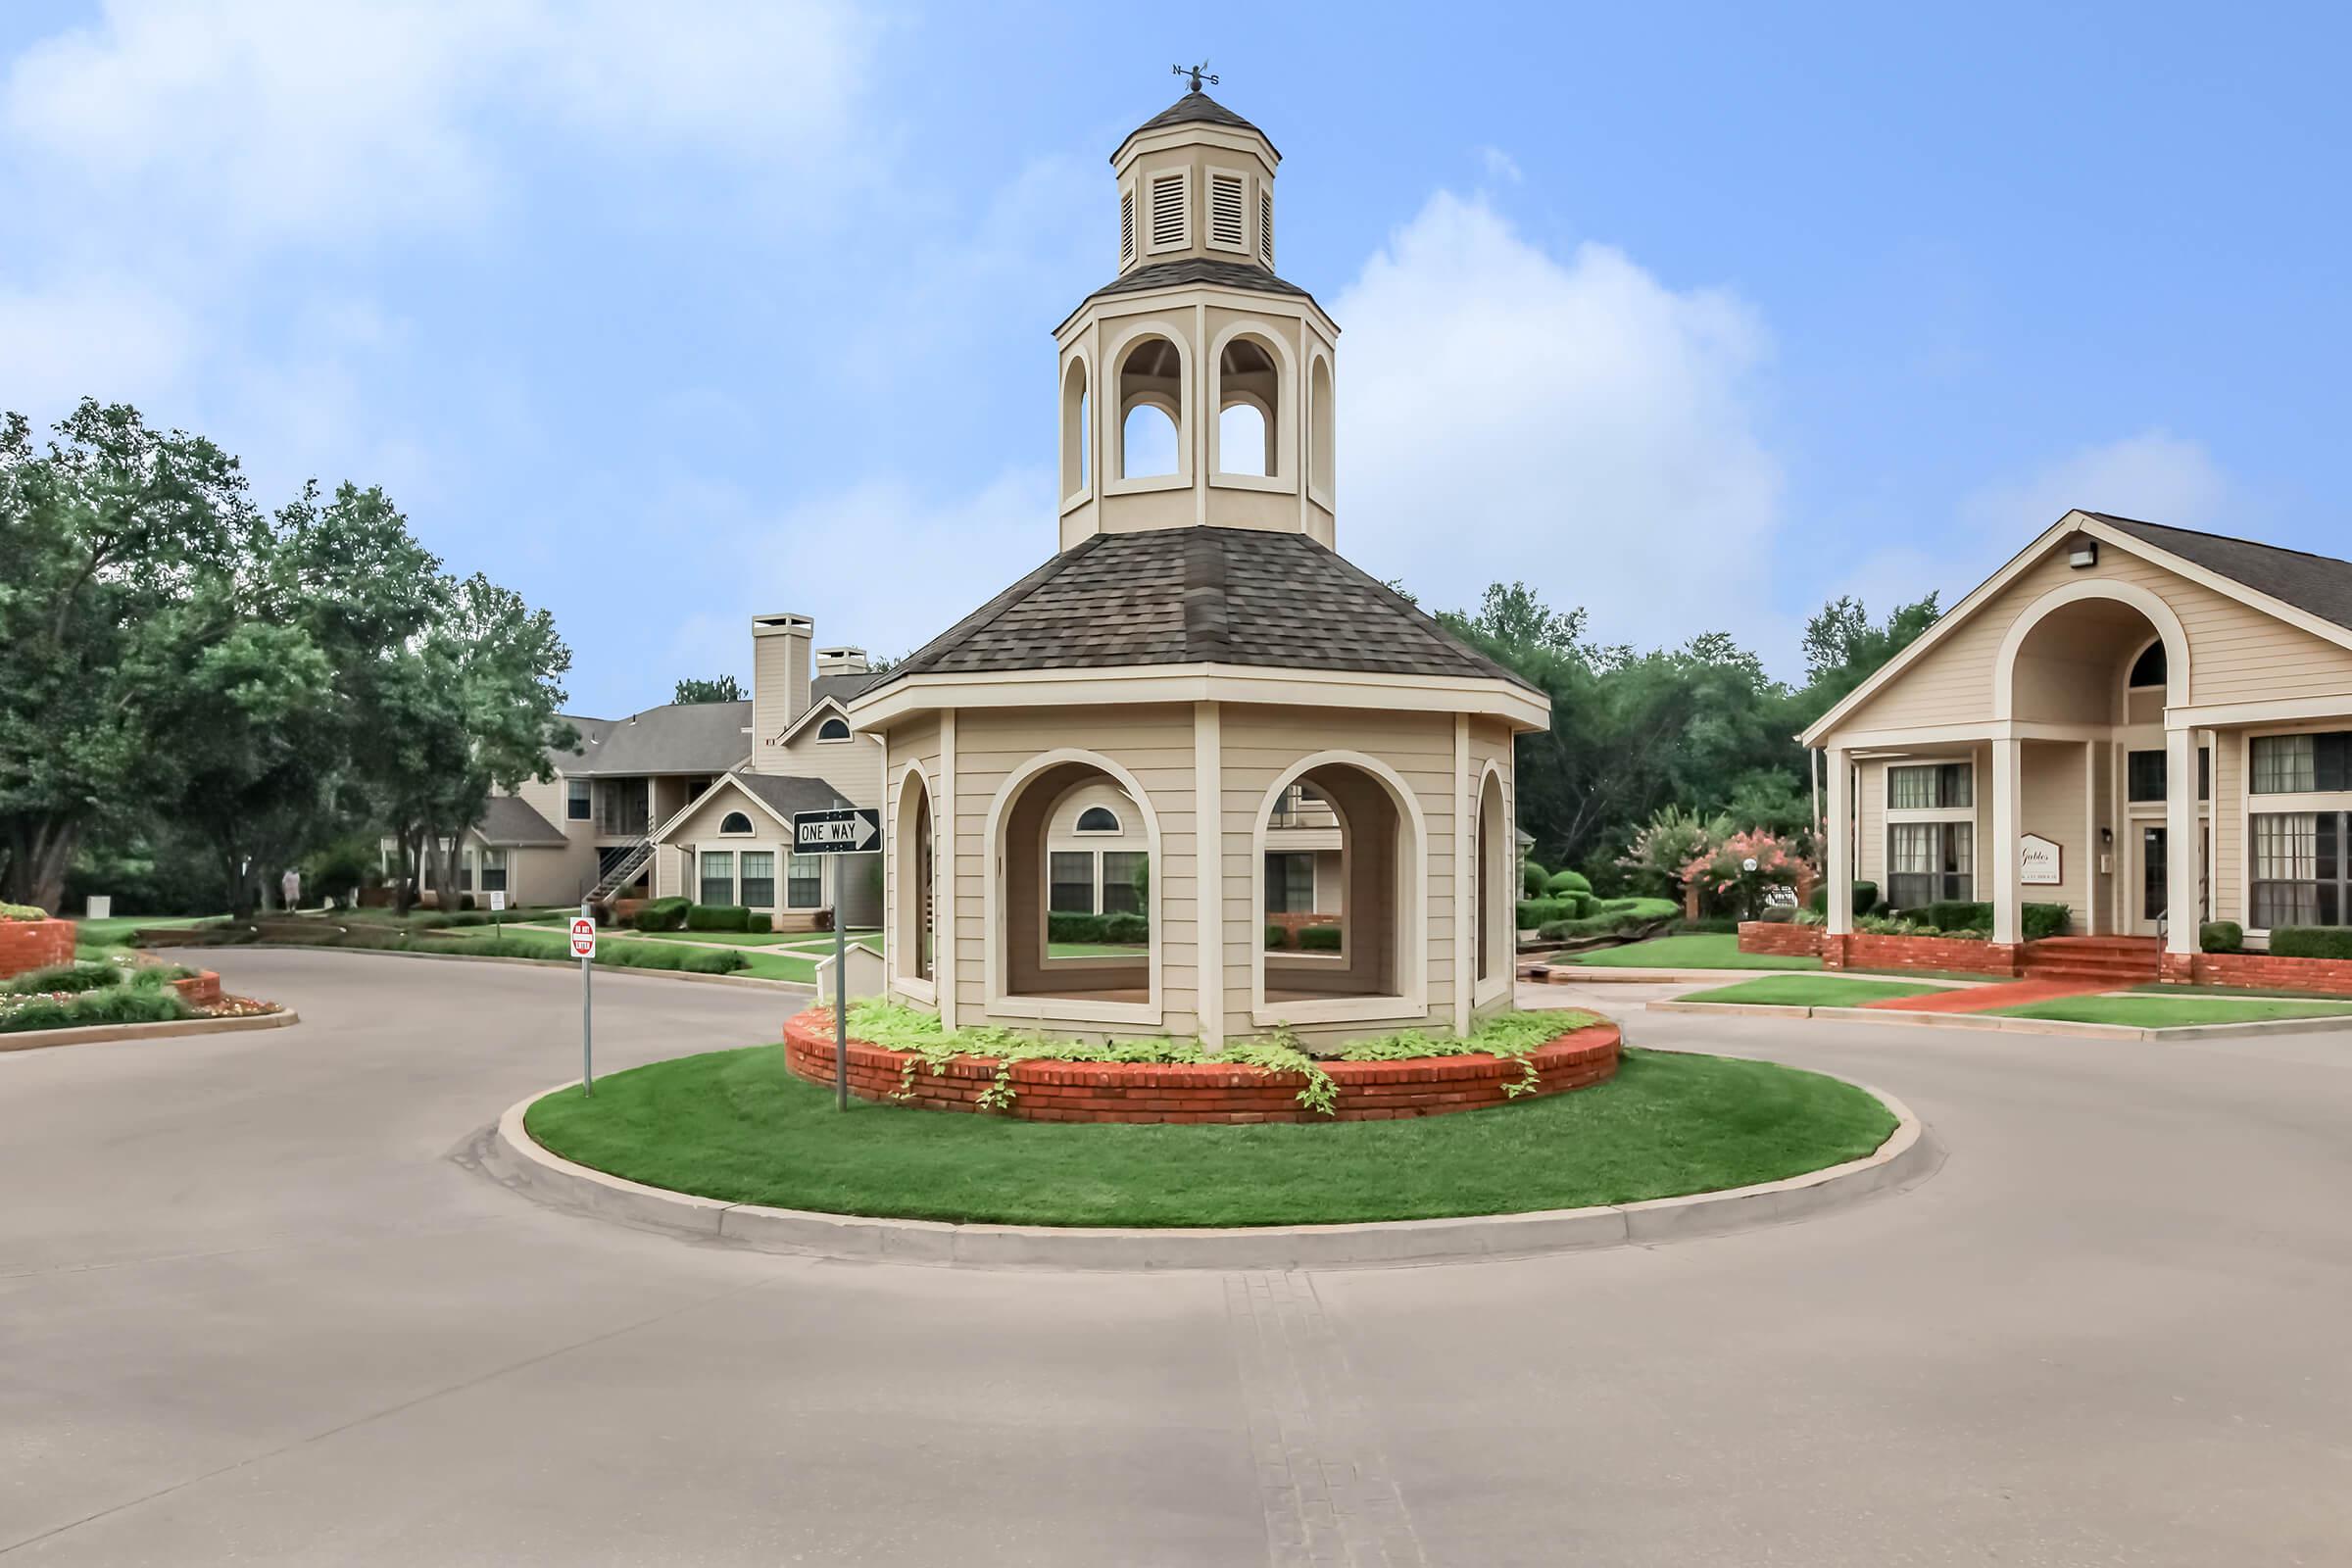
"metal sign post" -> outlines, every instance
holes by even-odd
[[[879,811],[837,805],[829,810],[796,812],[793,818],[795,854],[805,855],[840,855],[877,852],[878,848]],[[837,1110],[848,1109],[846,921],[843,916],[840,878],[836,876],[833,925],[836,939],[833,1010],[835,1015]]]
[[[582,902],[579,914],[569,923],[571,953],[580,959],[582,983],[582,1017],[583,1096],[593,1097],[592,1021],[592,970],[597,941],[596,925],[587,901]]]

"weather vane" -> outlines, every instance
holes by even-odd
[[[1201,92],[1203,80],[1210,84],[1217,84],[1220,78],[1212,74],[1205,74],[1208,62],[1204,60],[1198,65],[1188,68],[1180,65],[1172,67],[1172,74],[1190,77],[1190,90],[1195,93]]]

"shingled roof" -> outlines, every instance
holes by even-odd
[[[2141,541],[2334,624],[2352,629],[2352,563],[2243,539],[2196,531],[2104,514],[2085,514]]]
[[[571,776],[723,772],[743,762],[751,754],[752,702],[744,701],[662,705],[617,720],[571,718],[582,739],[579,752],[556,760],[563,771]]]
[[[487,802],[484,813],[475,829],[488,845],[503,847],[563,847],[566,842],[564,834],[534,808],[518,797],[494,795]]]
[[[1213,663],[1293,669],[1505,680],[1534,691],[1532,685],[1459,641],[1395,591],[1302,534],[1189,525],[1135,533],[1098,534],[1055,556],[888,671],[869,692],[910,675]]]
[[[1096,299],[1169,287],[1205,285],[1307,299],[1320,312],[1320,305],[1309,291],[1253,263],[1198,257],[1186,257],[1136,268],[1090,293],[1060,325],[1064,325]]]
[[[1251,132],[1265,140],[1270,150],[1274,146],[1261,128],[1195,87],[1175,103],[1143,123],[1122,140],[1121,148],[1138,136],[1151,131],[1184,123],[1209,123]]]

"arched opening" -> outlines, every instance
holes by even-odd
[[[1088,368],[1084,359],[1073,359],[1065,374],[1062,397],[1061,448],[1062,493],[1065,498],[1079,494],[1090,482],[1088,424],[1089,400]]]
[[[820,723],[815,738],[821,742],[836,742],[847,741],[853,737],[851,727],[845,719],[838,717],[831,717]]]
[[[1334,492],[1334,441],[1335,427],[1331,367],[1328,359],[1318,356],[1313,360],[1309,382],[1309,438],[1310,446],[1308,471],[1310,487],[1327,498]]]
[[[1148,337],[1130,346],[1120,362],[1118,384],[1121,439],[1118,478],[1131,479],[1176,475],[1182,471],[1182,359],[1174,343],[1165,337]]]
[[[1252,336],[1242,335],[1228,341],[1218,355],[1217,389],[1219,406],[1218,471],[1233,475],[1273,477],[1279,474],[1278,433],[1282,404],[1278,356],[1268,343]]]
[[[1476,977],[1482,991],[1501,983],[1510,974],[1515,954],[1511,841],[1512,829],[1506,814],[1499,773],[1489,770],[1482,781],[1476,824],[1475,866]]]
[[[890,948],[902,957],[900,975],[928,983],[935,975],[936,922],[934,889],[935,858],[931,806],[927,784],[919,772],[910,770],[903,781],[898,807],[894,847],[898,900]]]
[[[747,813],[740,811],[729,811],[723,815],[718,829],[722,836],[751,836],[754,831],[753,824]]]
[[[1074,760],[1052,762],[1025,778],[1000,808],[999,983],[1003,995],[1098,1004],[1147,1004],[1152,1000],[1158,944],[1150,913],[1153,830],[1148,812],[1122,780],[1096,763]]]
[[[1258,956],[1261,998],[1269,1005],[1402,996],[1407,991],[1412,956],[1419,951],[1418,914],[1418,849],[1413,821],[1391,781],[1354,762],[1330,761],[1302,770],[1270,797],[1262,826],[1264,900],[1270,933]]]

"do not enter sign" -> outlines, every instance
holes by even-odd
[[[586,916],[576,916],[570,921],[569,930],[571,956],[584,959],[592,959],[596,953],[597,929],[593,919]]]

